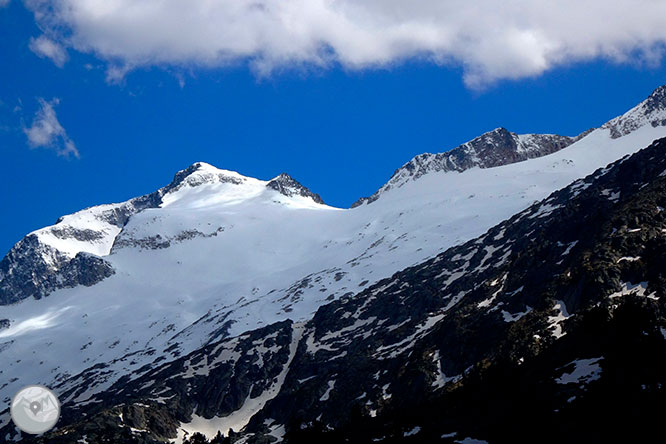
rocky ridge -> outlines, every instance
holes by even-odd
[[[504,128],[497,128],[449,151],[435,154],[428,153],[420,154],[395,171],[388,182],[370,197],[360,199],[352,204],[352,208],[375,201],[385,192],[391,189],[403,186],[406,182],[417,179],[427,174],[435,172],[461,172],[475,167],[484,168],[492,168],[546,155],[563,149],[586,135],[586,132],[577,137],[573,137],[545,134],[531,134],[521,135],[510,132]]]
[[[520,135],[510,132],[504,128],[498,128],[449,151],[435,154],[427,153],[417,156],[395,171],[387,183],[371,196],[362,198],[353,204],[352,208],[373,202],[380,198],[383,193],[393,188],[400,187],[410,180],[416,180],[426,174],[433,172],[461,172],[474,167],[489,168],[505,165],[547,155],[560,150],[588,135],[594,129],[590,129],[575,137],[544,134],[532,134]],[[656,89],[641,103],[622,115],[617,117],[602,125],[601,129],[609,130],[612,138],[622,137],[647,124],[653,127],[666,126],[666,86],[661,86]]]
[[[623,136],[640,127],[648,124],[653,127],[662,126],[666,126],[666,85],[658,88],[644,101],[626,113],[606,123],[602,127],[611,131],[611,137],[616,138]]]

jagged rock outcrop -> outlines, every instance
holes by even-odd
[[[41,298],[46,296],[53,291],[60,288],[70,288],[79,285],[91,286],[114,274],[113,267],[101,257],[85,252],[79,252],[72,258],[47,245],[41,244],[36,235],[29,235],[20,242],[0,263],[0,305],[4,305],[14,303],[29,297]]]
[[[320,204],[324,204],[324,202],[320,195],[312,192],[286,173],[282,173],[267,183],[267,187],[275,190],[288,197],[297,196],[307,197]]]
[[[91,274],[77,277],[72,274],[78,269],[82,259],[77,259],[78,253],[86,253],[96,256],[102,256],[109,253],[115,237],[133,214],[148,208],[154,208],[160,205],[160,193],[156,192],[120,204],[104,205],[83,210],[77,213],[59,218],[55,225],[33,232],[17,243],[0,262],[0,305],[7,305],[30,297],[41,298],[60,288],[68,288],[79,284],[94,285]],[[96,275],[101,280],[113,274],[106,271]],[[87,228],[87,224],[92,221],[96,229]],[[98,257],[94,262],[99,263],[104,260]],[[92,261],[88,258],[82,261]],[[104,268],[109,269],[108,263]]]

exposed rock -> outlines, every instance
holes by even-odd
[[[116,273],[112,266],[102,258],[85,252],[80,252],[60,270],[59,277],[61,279],[59,287],[62,288],[74,287],[79,285],[92,286],[106,278],[111,276]]]
[[[268,182],[267,187],[275,190],[284,195],[289,197],[296,196],[308,197],[317,203],[324,204],[323,200],[319,195],[312,192],[297,181],[285,173],[281,173],[280,175]]]
[[[29,235],[17,244],[0,263],[0,305],[4,305],[14,303],[29,297],[41,298],[46,296],[56,289],[73,287],[79,285],[91,286],[112,275],[114,271],[110,264],[100,257],[87,253],[81,252],[72,258],[47,245],[40,243],[36,235]]]
[[[39,242],[37,235],[32,234],[27,236],[13,247],[0,263],[0,304],[4,305],[13,303],[32,296],[40,298],[46,295],[57,283],[56,275],[58,269],[69,261],[69,257],[50,247]]]

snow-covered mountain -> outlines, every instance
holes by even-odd
[[[574,183],[488,230],[485,234],[383,280],[361,292],[321,306],[312,319],[302,324],[284,320],[231,338],[221,338],[189,354],[162,364],[158,363],[81,403],[69,404],[59,429],[29,443],[62,444],[82,441],[145,444],[172,442],[203,443],[221,431],[212,444],[316,443],[407,443],[658,442],[662,437],[661,418],[666,391],[666,312],[664,308],[666,261],[666,137]]]
[[[6,364],[0,372],[0,398],[6,401],[22,385],[41,383],[57,389],[66,404],[82,405],[123,377],[139,377],[156,364],[171,361],[213,343],[282,321],[305,322],[322,305],[354,294],[391,275],[477,237],[556,190],[650,144],[653,140],[666,136],[666,99],[663,86],[638,106],[600,128],[573,138],[549,135],[520,136],[499,128],[447,153],[419,156],[395,173],[370,202],[349,210],[327,207],[319,197],[285,174],[265,182],[198,162],[177,174],[169,185],[153,193],[123,203],[93,207],[60,219],[56,224],[27,235],[0,263],[0,314],[0,355]],[[265,383],[262,390],[274,392],[280,388]],[[6,413],[0,419],[0,429],[9,422]]]
[[[171,183],[153,193],[118,204],[96,206],[60,218],[55,225],[38,230],[30,234],[17,244],[0,263],[0,304],[8,304],[30,297],[41,298],[60,288],[74,287],[80,284],[90,286],[113,274],[114,270],[99,257],[108,256],[114,247],[122,246],[128,234],[122,231],[132,216],[144,210],[157,208],[169,202],[178,191],[184,188],[210,187],[231,199],[237,199],[253,193],[258,194],[265,188],[268,196],[273,191],[294,199],[294,203],[304,199],[323,204],[321,198],[304,187],[286,174],[282,174],[267,183],[244,177],[235,172],[220,170],[204,163],[199,162],[177,173]],[[204,234],[199,232],[185,230],[176,241]],[[158,231],[152,241],[164,247],[168,246],[169,239],[162,239]]]
[[[449,151],[435,154],[427,153],[418,155],[394,172],[389,181],[370,197],[360,199],[353,204],[351,208],[376,201],[384,193],[393,188],[400,187],[410,181],[415,180],[426,174],[436,172],[462,172],[472,168],[490,168],[505,165],[543,156],[555,152],[568,146],[585,136],[589,131],[583,133],[577,137],[571,137],[548,134],[527,134],[521,135],[510,132],[504,128],[497,128]]]

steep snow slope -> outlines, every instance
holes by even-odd
[[[304,320],[326,301],[352,292],[476,236],[559,188],[649,144],[653,140],[666,135],[666,127],[647,124],[615,139],[610,128],[595,130],[577,142],[550,155],[495,168],[432,172],[383,192],[380,200],[348,211],[321,205],[312,193],[283,180],[264,182],[200,163],[180,173],[172,185],[159,191],[157,205],[148,205],[128,216],[119,232],[110,227],[95,227],[105,232],[104,239],[90,246],[73,242],[61,247],[70,254],[92,247],[116,272],[93,287],[61,288],[42,300],[28,299],[16,304],[0,307],[0,318],[10,319],[10,326],[0,331],[0,355],[5,363],[0,374],[0,399],[7,399],[22,385],[38,383],[54,386],[88,368],[95,367],[59,388],[60,392],[76,388],[65,401],[84,402],[91,394],[108,386],[117,378],[155,360],[170,359],[193,350],[221,335],[235,335],[282,319]]]

